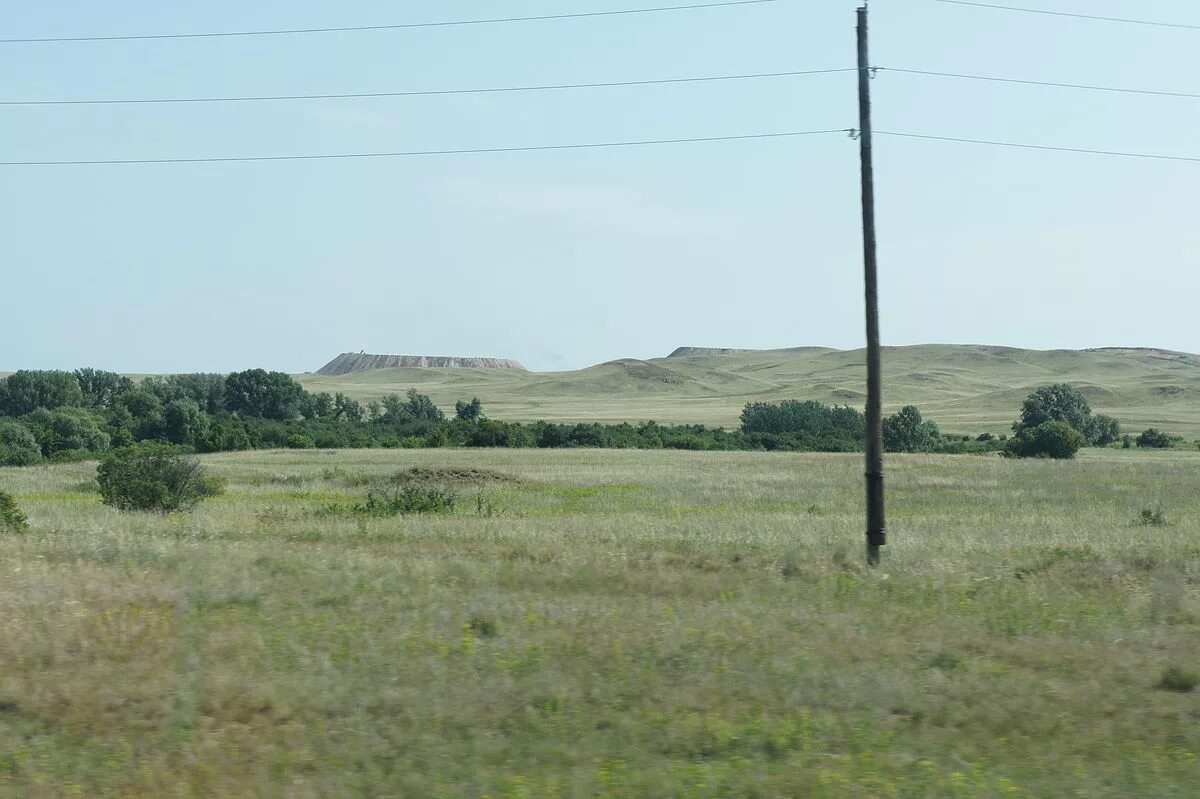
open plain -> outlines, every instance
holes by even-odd
[[[119,514],[98,502],[92,463],[0,470],[0,482],[30,514],[31,530],[0,537],[0,797],[927,797],[1194,797],[1200,780],[1200,451],[1089,450],[1068,463],[972,456],[900,456],[889,458],[892,540],[879,571],[862,568],[861,456],[613,451],[377,450],[221,454],[203,459],[229,490],[188,515]],[[440,472],[460,496],[452,514],[369,519],[339,511],[362,497],[368,479],[416,467]]]

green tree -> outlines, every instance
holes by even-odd
[[[1094,446],[1105,447],[1120,440],[1121,436],[1121,427],[1117,420],[1108,416],[1098,414],[1093,417],[1091,432],[1088,437]]]
[[[337,392],[334,397],[334,401],[333,416],[336,420],[358,422],[363,421],[365,415],[365,411],[362,405],[357,401],[344,395],[343,393]]]
[[[109,371],[98,370],[91,368],[82,368],[74,371],[74,376],[82,393],[83,405],[88,408],[97,409],[111,408],[122,394],[134,390],[135,384],[131,379]]]
[[[382,397],[382,412],[379,418],[387,424],[401,424],[418,421],[435,422],[444,419],[444,415],[433,402],[431,398],[410,388],[403,399],[395,394]]]
[[[66,452],[77,452],[83,454],[102,454],[110,448],[110,436],[101,429],[96,418],[84,409],[73,407],[64,407],[53,411],[40,409],[24,418],[33,432],[44,455],[49,457]]]
[[[478,420],[482,418],[482,403],[480,399],[476,397],[469,402],[459,401],[456,404],[456,417],[461,420],[470,422]]]
[[[290,376],[281,372],[268,372],[262,369],[252,369],[231,374],[225,379],[225,405],[229,411],[244,416],[283,421],[293,420],[299,415],[304,389]]]
[[[73,373],[62,371],[41,371],[21,370],[0,381],[0,415],[23,416],[41,408],[52,410],[64,407],[77,407],[83,405],[83,394]]]
[[[0,420],[0,466],[24,466],[36,464],[42,461],[42,452],[35,435],[24,425],[14,420]]]
[[[1024,429],[1031,429],[1049,421],[1058,421],[1067,423],[1082,435],[1088,435],[1092,428],[1092,411],[1089,404],[1080,391],[1067,384],[1056,384],[1037,389],[1029,395],[1023,404],[1019,420],[1013,426],[1013,432],[1018,433]]]
[[[300,411],[303,418],[311,420],[333,418],[335,412],[334,397],[328,393],[306,393],[301,402]]]
[[[192,373],[149,378],[142,382],[142,387],[156,395],[165,404],[177,399],[189,399],[196,403],[205,413],[212,415],[218,414],[225,410],[224,400],[226,377],[220,374],[204,373]]]
[[[114,412],[109,414],[110,424],[128,429],[135,440],[157,440],[165,437],[164,405],[158,395],[149,390],[140,388],[121,395],[117,401]]]
[[[912,405],[903,407],[898,413],[883,419],[883,434],[885,449],[891,452],[927,452],[936,449],[941,440],[941,435],[936,422],[924,421],[918,408]]]
[[[174,446],[158,442],[135,445],[113,451],[104,457],[96,472],[103,502],[122,511],[153,511],[163,513],[188,509],[207,497],[220,493],[221,487],[219,482],[205,476],[198,459],[184,454]]]
[[[167,403],[163,410],[163,428],[167,441],[179,445],[190,445],[202,439],[206,435],[208,427],[208,417],[196,402],[189,398],[180,398]]]

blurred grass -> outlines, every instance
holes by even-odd
[[[185,516],[117,515],[86,490],[88,464],[0,471],[0,486],[15,493],[34,524],[27,536],[0,536],[0,796],[25,797],[438,797],[823,797],[1028,796],[1196,797],[1200,776],[1200,693],[1162,690],[1165,673],[1194,670],[1200,656],[1200,452],[1102,451],[1065,464],[937,455],[890,458],[891,546],[878,573],[861,568],[861,463],[858,457],[740,453],[420,450],[227,454],[205,458],[212,471],[230,480],[230,494]],[[518,480],[463,486],[464,499],[452,517],[318,517],[320,502],[361,498],[361,480],[413,467],[492,469]],[[1136,524],[1141,509],[1163,506],[1165,527]],[[474,514],[479,489],[497,514]]]

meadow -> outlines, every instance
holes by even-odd
[[[0,470],[0,487],[15,494],[33,525],[26,534],[0,533],[0,797],[1048,797],[1196,797],[1200,769],[1200,451],[1086,451],[1075,462],[1015,461],[976,456],[889,457],[890,544],[878,571],[863,567],[861,456],[644,451],[372,450],[329,452],[271,451],[205,456],[207,469],[229,480],[227,493],[184,515],[120,514],[100,504],[91,463]],[[416,467],[441,470],[462,496],[451,514],[377,518],[343,512],[373,478]]]

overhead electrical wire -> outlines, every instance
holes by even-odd
[[[715,136],[525,146],[382,152],[220,157],[174,158],[58,160],[0,161],[0,167],[45,166],[93,166],[259,162],[372,159],[515,153],[579,150],[776,139],[841,134],[857,135],[856,129],[847,128]],[[875,130],[876,135],[900,138],[950,143],[961,143],[1005,148],[1179,162],[1200,163],[1200,156],[1183,156],[1065,146],[1046,145],[884,130]]]
[[[636,80],[445,89],[333,93],[188,97],[70,99],[0,100],[0,107],[169,104],[233,103],[417,97],[507,93],[523,93],[740,81],[857,72],[857,67],[786,71]],[[1200,100],[1200,93],[1119,87],[926,70],[878,66],[873,71],[998,83],[1099,92]]]
[[[1098,21],[1135,25],[1200,31],[1200,25],[1194,24],[1173,23],[1138,19],[1104,16],[1022,7],[1018,7],[980,2],[972,0],[935,0],[938,2],[955,5],[1013,12],[1033,14]]]
[[[453,89],[315,94],[148,98],[20,100],[0,100],[0,106],[120,105],[147,104],[227,103],[249,102],[411,97],[553,91],[698,83],[749,80],[854,72],[857,68],[827,69],[655,79],[598,82]]]
[[[1177,92],[1173,91],[1126,88],[1096,85],[1056,82],[956,73],[889,67],[876,67],[881,71],[917,75],[1002,83],[1103,92],[1194,99],[1200,99],[1200,93]]]
[[[182,33],[10,38],[0,39],[0,44],[20,44],[190,39],[339,33],[487,25],[562,20],[569,20],[663,13],[776,3],[781,0],[723,0],[718,2],[599,11],[493,18],[353,26]]]
[[[223,157],[132,159],[0,161],[0,167],[35,166],[71,166],[161,164],[205,164],[218,163],[401,158],[462,155],[515,153],[634,147],[772,139],[851,133],[848,129],[793,131],[717,136],[617,141],[547,145],[382,152]]]
[[[1140,159],[1200,163],[1200,157],[1180,156],[1084,148],[1067,146],[1056,146],[956,137],[889,131],[875,130],[876,135],[943,142],[962,143],[997,147],[1118,157]]]

